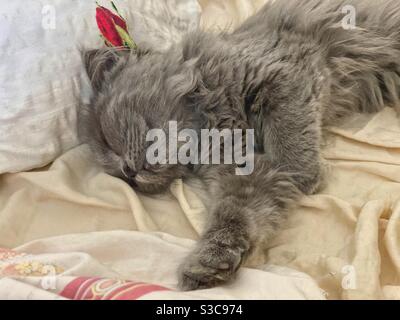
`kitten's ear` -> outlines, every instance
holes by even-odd
[[[92,85],[93,89],[97,90],[101,89],[107,75],[114,71],[116,67],[124,65],[128,59],[130,54],[130,50],[107,48],[103,49],[98,49],[86,51],[82,53],[84,65]]]

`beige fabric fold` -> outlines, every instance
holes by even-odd
[[[232,30],[238,26],[247,18],[251,16],[255,12],[263,6],[268,0],[199,0],[203,10],[203,13],[201,19],[201,24],[206,30],[223,31],[227,31]]]
[[[319,194],[303,199],[301,207],[294,212],[283,232],[276,238],[269,253],[269,263],[288,266],[307,273],[313,277],[327,293],[327,297],[333,299],[365,299],[369,298],[400,299],[400,222],[399,218],[400,210],[400,120],[392,109],[387,108],[375,115],[358,115],[349,120],[340,128],[331,128],[324,154],[329,166],[326,186]]]
[[[0,246],[7,247],[13,247],[35,239],[63,234],[121,229],[126,230],[137,230],[146,232],[161,231],[185,238],[196,238],[197,234],[191,220],[196,218],[203,209],[201,202],[195,198],[192,192],[183,185],[181,181],[176,181],[171,187],[171,193],[166,195],[153,197],[137,194],[126,184],[120,180],[104,174],[99,167],[94,164],[87,146],[81,146],[72,150],[57,160],[47,169],[15,174],[6,174],[0,177]],[[186,213],[181,209],[185,207]]]

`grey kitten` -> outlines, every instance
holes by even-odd
[[[163,53],[139,51],[101,50],[90,51],[85,54],[85,62],[94,91],[90,104],[82,107],[79,117],[79,132],[84,142],[88,143],[96,159],[109,173],[125,180],[137,190],[148,193],[164,192],[175,178],[199,177],[208,188],[211,205],[207,227],[196,247],[179,270],[180,287],[187,290],[211,287],[233,279],[238,269],[254,250],[264,245],[276,232],[292,206],[302,195],[316,192],[323,175],[320,151],[322,128],[353,112],[375,112],[387,105],[399,105],[400,80],[400,0],[294,0],[267,3],[263,9],[232,33],[211,34],[200,30],[187,36],[183,41]],[[249,176],[234,175],[235,165],[205,165],[195,168],[182,165],[149,165],[145,158],[147,144],[145,137],[148,130],[154,128],[167,128],[169,120],[177,120],[180,128],[255,129],[256,142],[255,171]],[[344,30],[342,23],[344,16],[341,9],[346,5],[353,5],[356,10],[356,29]]]

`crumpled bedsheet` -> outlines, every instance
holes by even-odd
[[[257,266],[241,268],[236,281],[217,288],[183,293],[177,290],[176,268],[193,245],[204,225],[205,209],[195,191],[178,180],[173,184],[169,194],[153,197],[137,194],[123,182],[105,174],[92,162],[87,146],[80,146],[63,155],[49,167],[34,171],[0,176],[0,248],[0,298],[30,299],[34,298],[47,299],[246,299],[400,299],[400,120],[392,109],[387,108],[375,115],[356,115],[341,126],[330,128],[324,153],[328,166],[326,185],[319,193],[302,199],[298,208],[294,209],[282,231],[270,244],[265,263]],[[213,12],[213,7],[226,13],[225,27],[233,12],[237,12],[232,21],[238,24],[240,6],[256,9],[255,3],[249,0],[201,1],[204,12]],[[203,14],[203,26],[210,26]]]

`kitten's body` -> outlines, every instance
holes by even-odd
[[[331,123],[354,111],[375,112],[387,105],[397,105],[400,91],[400,3],[396,0],[377,1],[361,0],[305,0],[279,1],[269,4],[232,34],[216,35],[198,31],[165,53],[130,54],[105,51],[87,53],[88,73],[92,80],[95,92],[90,106],[86,106],[80,116],[80,131],[84,141],[88,142],[98,159],[110,173],[123,177],[141,191],[155,193],[164,190],[174,178],[183,178],[194,175],[202,179],[212,198],[208,226],[197,246],[180,270],[181,286],[186,289],[208,287],[231,279],[242,262],[258,247],[271,237],[284,219],[289,208],[301,195],[313,193],[321,181],[322,171],[320,149],[323,126]],[[255,171],[249,176],[236,176],[231,165],[200,166],[193,172],[183,165],[147,166],[144,157],[146,146],[143,139],[150,128],[166,128],[169,120],[177,120],[180,128],[255,129],[256,139]],[[344,30],[342,7],[350,4],[356,8],[357,29]]]

